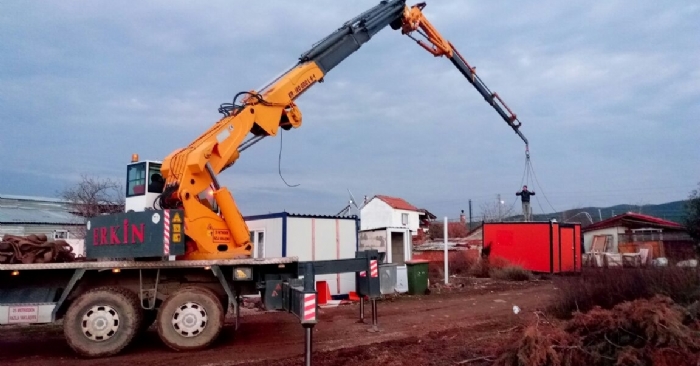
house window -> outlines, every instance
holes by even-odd
[[[64,240],[69,238],[69,234],[67,230],[55,230],[53,233],[53,238],[54,240],[59,239],[64,239]]]
[[[407,224],[408,226],[408,214],[406,213],[402,213],[402,225],[406,226]]]
[[[249,232],[250,234],[250,240],[252,244],[253,248],[254,258],[265,258],[265,230],[254,230]]]

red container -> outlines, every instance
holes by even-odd
[[[489,257],[494,258],[502,258],[512,264],[517,265],[534,272],[549,273],[581,272],[581,239],[580,224],[568,224],[552,222],[510,222],[506,223],[483,223],[483,239],[484,247],[490,247]]]

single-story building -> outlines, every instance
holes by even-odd
[[[298,257],[300,261],[319,260],[348,259],[354,258],[359,246],[359,219],[355,216],[339,216],[311,215],[282,212],[269,214],[243,217],[249,229],[253,248],[253,258],[290,257]],[[315,276],[317,281],[327,281],[331,296],[346,295],[356,290],[354,273],[344,273]]]
[[[584,249],[586,253],[590,252],[594,241],[597,240],[597,246],[604,248],[603,252],[614,253],[637,253],[641,247],[650,249],[650,259],[664,257],[674,260],[683,260],[695,257],[694,243],[682,225],[674,222],[651,216],[632,212],[627,212],[599,222],[589,225],[582,229]]]
[[[24,236],[35,234],[45,234],[49,240],[60,239],[66,240],[73,248],[74,252],[79,255],[84,255],[84,248],[81,236],[84,225],[84,219],[72,213],[70,203],[60,199],[43,197],[23,196],[0,194],[0,238],[7,234],[11,235]]]

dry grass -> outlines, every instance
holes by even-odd
[[[508,266],[501,268],[491,268],[489,271],[489,276],[494,279],[512,281],[531,281],[535,279],[535,276],[529,271],[519,266]]]
[[[681,304],[689,304],[700,299],[700,272],[697,268],[663,267],[657,268],[585,269],[580,276],[564,277],[556,277],[553,282],[558,289],[548,310],[558,318],[569,318],[574,311],[587,311],[598,305],[604,309],[610,309],[621,302],[650,298],[656,295],[664,295]]]

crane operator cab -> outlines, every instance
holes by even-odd
[[[131,163],[127,165],[127,169],[125,203],[125,212],[134,211],[139,212],[149,210],[161,209],[158,202],[159,196],[163,191],[165,185],[165,181],[161,174],[162,161],[139,160],[138,154],[133,154]],[[199,194],[199,198],[202,203],[210,207],[214,212],[218,213],[218,207],[213,197],[213,192],[211,188]]]

